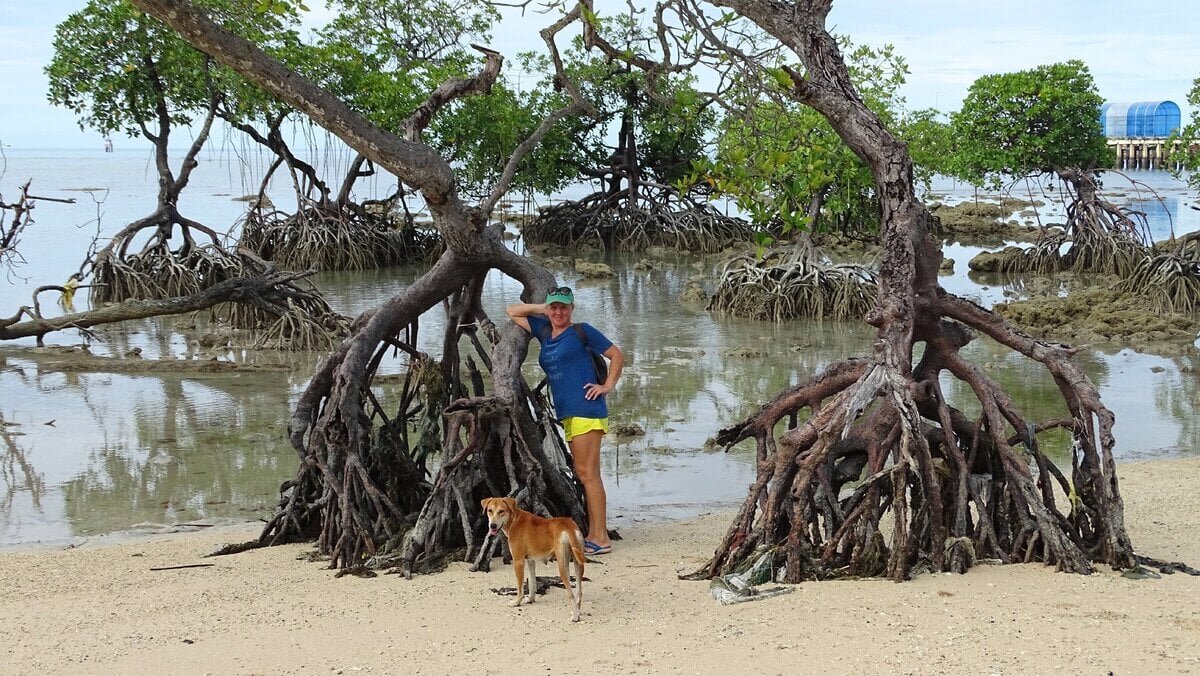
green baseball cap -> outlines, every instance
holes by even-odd
[[[572,305],[574,302],[573,294],[571,288],[563,286],[564,287],[554,287],[549,289],[545,302],[546,304],[557,303]]]

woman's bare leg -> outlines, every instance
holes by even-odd
[[[608,532],[606,517],[606,493],[601,476],[600,455],[601,441],[604,435],[600,430],[593,430],[574,437],[569,443],[574,460],[576,475],[583,486],[585,495],[588,517],[587,539],[600,546],[609,546],[611,542]]]

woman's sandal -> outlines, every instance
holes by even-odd
[[[586,554],[591,555],[600,555],[609,553],[612,549],[611,545],[601,546],[589,540],[584,540],[584,549]]]

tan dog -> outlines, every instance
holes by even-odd
[[[488,518],[490,535],[502,529],[507,537],[517,581],[517,600],[510,605],[520,606],[525,598],[522,591],[526,564],[528,564],[528,601],[533,604],[537,589],[536,576],[536,561],[548,562],[552,557],[557,560],[559,574],[566,589],[572,606],[572,622],[578,622],[580,618],[584,569],[583,536],[573,520],[567,517],[544,518],[518,508],[515,499],[507,497],[482,499],[481,504]],[[572,589],[569,574],[569,562],[573,559],[576,568],[577,590]]]

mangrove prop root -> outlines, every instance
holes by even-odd
[[[1128,278],[1150,255],[1150,238],[1145,214],[1116,205],[1102,197],[1091,173],[1065,172],[1064,185],[1071,189],[1074,199],[1067,207],[1064,228],[1047,231],[1031,248],[1007,248],[998,262],[998,272],[1015,273],[1021,272],[1052,273],[1066,271],[1081,273],[1114,274]]]
[[[546,417],[546,405],[530,399],[522,380],[516,406],[496,396],[455,397],[472,389],[462,383],[460,344],[478,351],[484,363],[518,364],[517,350],[529,337],[511,324],[503,338],[480,310],[481,278],[449,252],[421,279],[389,303],[355,321],[351,335],[324,360],[298,403],[290,425],[290,436],[302,462],[296,476],[282,487],[280,506],[259,537],[260,545],[273,545],[316,537],[318,552],[334,567],[396,568],[407,575],[438,570],[451,559],[474,560],[479,569],[487,568],[482,559],[495,551],[480,534],[484,529],[479,502],[485,496],[512,495],[533,512],[570,515],[581,523],[585,520],[581,492],[573,477],[564,445],[547,437],[533,416]],[[416,351],[417,317],[430,306],[450,298],[441,362]],[[371,385],[386,350],[408,358],[408,367],[398,402]],[[440,461],[431,479],[425,464],[436,455]]]
[[[1200,246],[1183,246],[1176,251],[1142,258],[1134,268],[1129,277],[1122,279],[1118,288],[1121,292],[1137,294],[1148,299],[1151,308],[1155,313],[1162,314],[1176,312],[1194,314],[1200,311]],[[1191,243],[1200,241],[1192,238]]]
[[[441,241],[436,231],[419,229],[410,223],[397,220],[386,213],[375,213],[367,210],[341,211],[310,206],[292,214],[253,210],[248,213],[243,224],[240,245],[252,250],[259,256],[287,269],[360,270],[425,261],[438,252]]]
[[[522,228],[526,241],[536,244],[552,244],[571,248],[589,245],[617,251],[641,251],[651,246],[663,246],[677,250],[698,253],[715,253],[733,245],[747,242],[753,234],[748,222],[726,216],[707,205],[688,205],[675,209],[666,201],[648,200],[645,205],[613,204],[606,200],[589,198],[576,202],[568,202],[543,210],[535,220]]]
[[[1040,561],[1064,571],[1088,573],[1098,561],[1123,569],[1134,565],[1113,458],[1113,413],[1103,406],[1094,384],[1071,360],[1071,348],[1038,342],[990,311],[945,292],[936,281],[943,254],[932,235],[937,221],[916,195],[913,162],[906,146],[858,96],[836,38],[825,27],[831,2],[795,3],[782,21],[774,4],[733,0],[732,7],[785,44],[804,64],[802,71],[784,67],[793,82],[786,95],[816,110],[871,171],[880,209],[880,261],[875,304],[864,317],[877,331],[868,360],[834,365],[804,385],[783,394],[721,439],[727,444],[754,437],[760,450],[757,480],[709,563],[698,574],[710,577],[735,571],[760,548],[777,548],[784,562],[780,576],[784,581],[884,574],[899,582],[918,570],[965,570],[974,559],[993,556],[1005,562]],[[1062,496],[1049,460],[1035,452],[1037,429],[984,371],[965,363],[958,351],[979,333],[1039,364],[1052,376],[1069,413],[1073,445],[1070,492]],[[974,422],[942,398],[936,385],[941,379],[957,379],[978,405]],[[808,418],[792,429],[776,433],[776,422],[807,411]],[[1068,227],[1099,228],[1092,213],[1080,213]],[[1087,176],[1077,176],[1075,186],[1091,191]],[[1093,204],[1091,192],[1076,201]]]
[[[747,255],[736,257],[726,264],[708,308],[712,311],[742,317],[779,322],[801,317],[822,318],[841,320],[862,318],[874,305],[878,286],[877,274],[863,266],[848,264],[828,264],[810,257],[790,255],[776,256],[771,253],[763,256]]]
[[[759,447],[758,477],[711,559],[695,576],[710,577],[732,573],[764,546],[780,547],[782,581],[885,575],[899,582],[919,569],[964,572],[980,558],[998,558],[1005,562],[1040,561],[1067,572],[1091,573],[1095,562],[1130,569],[1136,560],[1124,530],[1123,511],[1112,459],[1112,414],[1100,404],[1093,384],[1070,361],[1071,350],[1031,339],[982,308],[943,292],[933,310],[950,320],[921,324],[926,348],[920,364],[908,375],[875,360],[843,361],[783,393],[736,426],[721,431],[716,439],[727,446],[752,437]],[[1028,422],[998,384],[956,352],[974,335],[968,325],[1044,364],[1056,381],[1073,415],[1069,420]],[[1067,427],[1075,440],[1070,479],[1036,446],[1036,432],[1057,427]],[[949,374],[973,392],[983,414],[976,425],[942,398],[939,380]],[[808,411],[808,418],[797,427],[780,432],[779,420]]]

